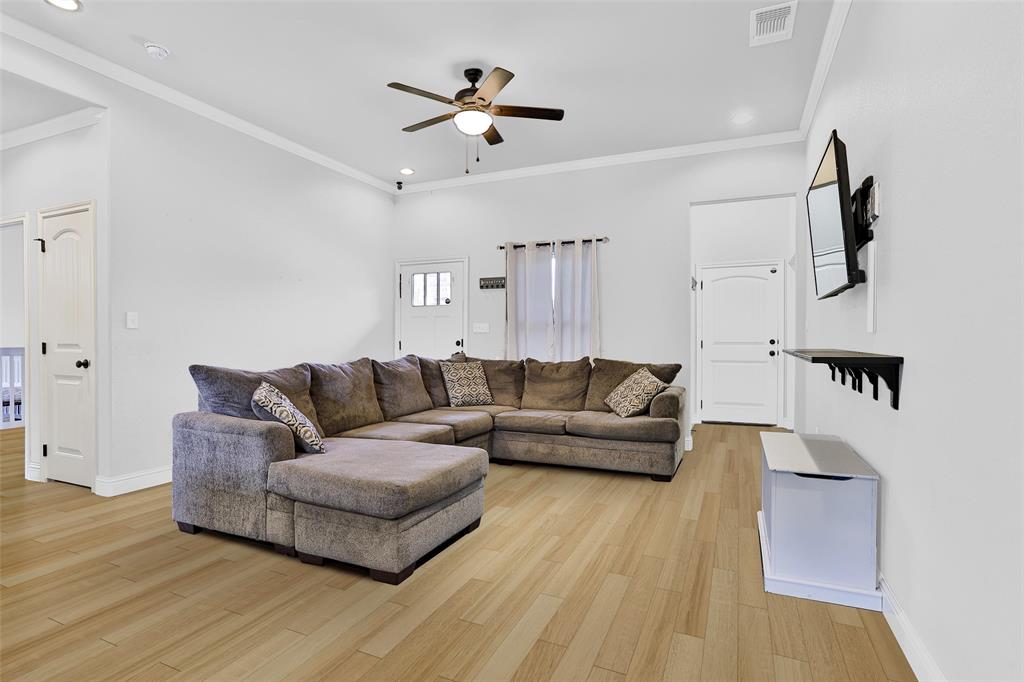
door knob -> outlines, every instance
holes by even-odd
[[[87,358],[83,360],[79,360],[75,362],[76,368],[86,369],[90,366],[90,362]]]
[[[776,354],[776,352],[774,350],[770,350],[769,353],[770,356],[774,357]]]
[[[776,340],[774,339],[770,339],[769,342],[770,345],[774,345],[776,342]]]
[[[461,339],[455,341],[455,345],[458,347],[461,347],[462,345],[462,341]]]

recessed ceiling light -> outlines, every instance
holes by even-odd
[[[46,3],[61,10],[73,12],[78,11],[82,8],[82,3],[78,0],[45,0]]]
[[[152,42],[146,42],[144,45],[145,50],[150,57],[157,61],[164,61],[170,54],[170,50],[163,46]]]
[[[731,119],[734,125],[746,125],[754,120],[754,114],[747,110],[742,110],[733,114]]]
[[[406,167],[399,170],[400,174],[407,176],[413,175],[416,171],[414,169]]]

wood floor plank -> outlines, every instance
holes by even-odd
[[[671,646],[663,677],[664,682],[696,682],[700,679],[704,640],[680,633],[673,633]]]
[[[539,638],[541,633],[562,603],[562,599],[541,593],[536,599],[522,618],[483,667],[477,677],[482,680],[492,680],[499,682],[511,679]]]
[[[553,675],[555,680],[585,680],[589,674],[617,611],[625,595],[630,583],[629,577],[613,573],[606,574],[594,600],[581,622],[578,630],[561,657]]]
[[[738,632],[737,576],[735,572],[718,569],[714,569],[706,635],[704,639],[705,644],[702,659],[701,680],[733,680],[738,678],[737,658]]]
[[[776,655],[774,657],[774,664],[775,678],[776,682],[814,682],[809,662]]]
[[[770,622],[767,610],[740,604],[738,608],[738,679],[742,682],[774,682],[774,665],[770,627]]]

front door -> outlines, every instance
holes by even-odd
[[[398,350],[400,355],[413,354],[432,358],[445,359],[464,348],[464,319],[466,283],[464,261],[409,262],[400,266]]]
[[[44,474],[47,478],[92,487],[95,481],[95,440],[96,436],[95,355],[94,234],[93,208],[90,203],[40,213],[40,233],[45,249],[41,256],[41,339],[45,346],[43,358],[44,377],[43,440],[45,444]]]
[[[781,312],[783,308],[783,272],[781,264],[729,266],[702,266],[699,295],[698,322],[701,363],[701,381],[702,421],[716,421],[775,425],[779,422],[781,367]]]

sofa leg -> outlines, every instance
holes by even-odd
[[[416,567],[415,563],[398,572],[393,572],[381,571],[373,569],[369,569],[369,576],[375,581],[381,582],[393,585],[398,585],[412,575]]]
[[[278,544],[274,544],[274,550],[278,553],[287,556],[293,557],[297,555],[296,548]]]
[[[674,474],[670,475],[651,475],[650,477],[653,481],[660,482],[671,482],[674,478]]]
[[[324,565],[324,558],[320,556],[312,555],[303,553],[300,550],[297,554],[301,562],[306,564],[317,565]]]
[[[464,528],[462,532],[463,535],[469,534],[479,528],[481,520],[480,517],[473,522]]]
[[[515,460],[506,459],[490,457],[490,462],[492,463],[501,465],[510,466],[516,464]]]
[[[176,522],[178,527],[181,532],[189,534],[196,534],[204,530],[200,527],[192,524],[181,522]]]

